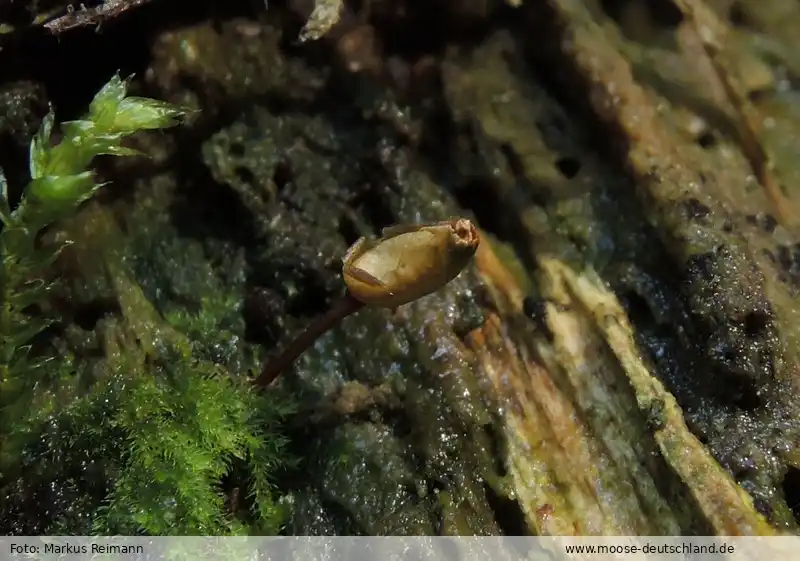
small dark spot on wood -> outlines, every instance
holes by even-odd
[[[245,155],[246,151],[245,147],[242,143],[238,142],[233,142],[229,147],[229,152],[231,156],[238,157],[242,157]]]
[[[706,131],[700,135],[697,139],[697,143],[704,149],[709,149],[713,147],[716,143],[716,139],[714,134],[710,131]]]
[[[744,379],[730,377],[724,383],[731,387],[728,392],[734,404],[744,410],[753,411],[763,407],[763,403],[757,392],[749,381]]]
[[[523,313],[534,322],[536,329],[546,337],[548,341],[553,341],[553,333],[551,332],[547,323],[547,312],[546,303],[543,299],[531,296],[527,296],[523,301]]]
[[[78,306],[74,313],[74,321],[82,330],[90,331],[94,329],[99,321],[103,318],[119,312],[119,305],[115,300],[105,299],[98,299],[81,304]]]
[[[689,198],[681,202],[685,217],[690,220],[699,220],[708,216],[711,211],[709,207],[701,202],[696,198]]]
[[[749,19],[742,6],[740,1],[735,1],[730,6],[728,10],[728,17],[731,24],[737,27],[746,27],[749,23]]]
[[[771,319],[770,314],[764,311],[752,311],[746,315],[743,321],[743,329],[746,337],[752,339],[756,339],[763,336],[769,325]]]
[[[759,102],[768,99],[769,95],[766,91],[758,90],[754,90],[747,93],[747,97],[754,102]]]
[[[764,231],[770,234],[774,232],[778,224],[777,219],[771,214],[762,212],[755,216],[756,220],[759,227]]]
[[[743,455],[734,459],[729,466],[729,468],[738,482],[740,483],[751,475],[756,468],[754,460],[748,455]]]
[[[691,256],[688,261],[688,267],[690,276],[697,275],[695,276],[709,277],[712,273],[716,256],[714,252],[705,252],[697,254]]]
[[[652,0],[643,4],[646,8],[649,16],[655,24],[663,28],[670,29],[675,29],[683,22],[683,15],[674,2],[670,0]],[[624,0],[602,0],[601,5],[604,11],[611,17],[618,21],[623,12],[631,2]]]
[[[237,166],[234,171],[238,179],[243,183],[250,185],[255,181],[255,176],[252,171],[248,168],[243,166]]]
[[[789,246],[783,245],[778,245],[777,257],[778,263],[787,271],[791,269],[793,259],[792,253]]]
[[[283,158],[277,165],[273,173],[273,180],[278,191],[280,191],[285,188],[285,186],[293,180],[294,174],[290,162]]]
[[[579,172],[581,168],[581,164],[577,159],[570,157],[561,157],[554,163],[560,172],[565,178],[570,179],[574,178]]]
[[[800,469],[793,466],[789,466],[783,479],[782,486],[783,493],[796,521],[800,524]]]
[[[622,302],[629,316],[634,322],[641,323],[651,323],[655,321],[652,309],[648,301],[638,292],[632,289],[622,291],[621,298]]]
[[[800,243],[799,243],[792,245],[792,254],[793,260],[795,264],[800,264]]]
[[[484,483],[484,488],[486,501],[493,513],[503,535],[512,536],[523,536],[530,535],[530,531],[525,521],[525,515],[522,510],[518,501],[502,496],[490,486]],[[458,558],[457,554],[451,558]]]
[[[503,215],[501,202],[497,190],[493,189],[491,181],[485,177],[474,177],[469,179],[455,190],[455,195],[459,204],[463,207],[472,211],[483,228],[496,235],[503,236],[507,225],[501,218]],[[387,211],[386,216],[392,216]],[[391,220],[386,225],[392,224]]]

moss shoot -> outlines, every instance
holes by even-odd
[[[256,395],[248,383],[207,358],[209,342],[195,338],[214,310],[160,316],[118,260],[106,264],[117,294],[121,313],[98,328],[94,336],[103,341],[104,356],[91,367],[48,342],[47,327],[60,321],[56,314],[46,314],[48,298],[57,286],[51,267],[67,244],[42,244],[42,231],[75,215],[79,207],[101,188],[90,167],[97,155],[136,156],[140,153],[123,145],[124,138],[141,130],[173,127],[187,114],[185,110],[157,100],[127,96],[127,81],[115,75],[95,96],[84,119],[60,124],[60,142],[53,143],[54,113],[48,113],[30,147],[30,180],[17,205],[11,205],[5,180],[0,177],[0,253],[0,485],[2,532],[8,534],[139,534],[162,535],[277,533],[284,519],[273,489],[272,474],[282,461],[282,443],[277,424],[288,410],[273,399]]]

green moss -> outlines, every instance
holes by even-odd
[[[239,327],[230,321],[238,310],[229,296],[203,293],[197,310],[165,309],[165,317],[149,302],[120,254],[109,252],[96,256],[121,311],[99,322],[91,341],[102,357],[76,359],[52,348],[55,340],[44,331],[56,318],[44,317],[49,294],[58,285],[44,280],[52,276],[49,268],[65,245],[40,247],[39,235],[46,227],[73,216],[80,205],[100,189],[88,167],[96,155],[130,156],[138,153],[121,145],[123,138],[139,130],[173,126],[185,111],[154,100],[126,96],[126,83],[116,76],[95,96],[86,118],[61,125],[62,141],[54,146],[50,141],[55,116],[49,114],[31,145],[30,169],[32,179],[16,208],[11,209],[4,187],[0,201],[2,268],[0,272],[0,407],[0,494],[8,499],[0,508],[3,533],[116,534],[272,534],[278,531],[284,517],[273,490],[272,475],[284,456],[277,425],[290,409],[276,398],[254,394],[244,377],[230,374],[228,360],[218,361],[219,349],[234,340]]]
[[[241,519],[227,514],[226,501],[229,495],[220,491],[220,480],[231,472],[236,462],[244,462],[251,477],[252,512],[242,518],[256,521],[256,531],[275,533],[279,526],[282,516],[273,498],[269,474],[276,458],[274,447],[278,440],[263,438],[274,421],[270,414],[276,410],[261,400],[243,384],[234,382],[227,374],[209,363],[193,361],[188,356],[174,356],[158,365],[159,376],[136,375],[111,417],[101,428],[107,434],[120,434],[124,443],[119,475],[108,497],[108,504],[100,510],[94,524],[94,531],[105,534],[145,532],[149,534],[205,535],[238,534],[250,530]]]
[[[17,407],[27,407],[25,396],[41,380],[36,376],[48,359],[34,358],[30,352],[32,339],[50,324],[50,319],[28,315],[27,310],[32,306],[44,302],[52,285],[43,280],[43,273],[58,255],[63,246],[39,248],[36,242],[41,231],[58,221],[69,217],[100,188],[88,167],[97,155],[137,155],[135,151],[121,146],[123,138],[139,130],[172,126],[184,114],[182,110],[154,100],[126,96],[126,83],[116,75],[96,95],[85,118],[62,124],[62,141],[53,146],[51,139],[55,118],[52,111],[46,116],[30,147],[30,182],[25,189],[21,202],[12,210],[8,199],[5,179],[0,176],[0,216],[3,226],[0,236],[0,252],[3,266],[0,272],[0,336],[0,394],[4,420],[18,417]]]

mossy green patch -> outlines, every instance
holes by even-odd
[[[120,144],[125,137],[139,130],[173,126],[185,111],[155,100],[126,96],[126,82],[115,76],[95,97],[86,118],[61,125],[62,140],[56,146],[49,141],[55,124],[52,112],[31,144],[31,180],[17,208],[11,208],[4,188],[0,202],[0,246],[2,250],[0,339],[0,491],[6,499],[0,512],[4,533],[117,534],[275,534],[284,516],[274,493],[272,474],[282,459],[283,440],[276,426],[290,408],[278,399],[254,394],[244,375],[256,358],[232,361],[229,349],[243,334],[236,301],[229,292],[215,292],[206,275],[194,309],[156,309],[133,275],[131,260],[118,227],[100,210],[83,237],[102,232],[101,240],[94,240],[90,271],[96,278],[93,285],[73,293],[91,298],[89,291],[115,301],[116,313],[105,314],[92,328],[67,326],[61,338],[45,332],[47,326],[63,327],[56,316],[45,316],[51,294],[69,288],[66,284],[46,281],[66,244],[41,244],[39,233],[56,223],[66,224],[99,188],[89,167],[96,155],[132,156],[138,153]]]

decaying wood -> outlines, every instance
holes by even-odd
[[[501,403],[513,494],[521,502],[530,530],[544,534],[649,534],[697,532],[724,534],[771,534],[776,532],[755,509],[752,500],[687,427],[683,412],[633,340],[631,323],[612,292],[591,269],[567,265],[563,256],[533,251],[528,271],[539,270],[535,291],[544,299],[549,335],[521,316],[524,291],[490,251],[479,251],[478,266],[498,308],[481,330],[472,333],[468,342]],[[768,288],[743,236],[727,234],[723,224],[732,222],[733,205],[726,199],[729,185],[715,185],[663,114],[659,98],[634,78],[631,66],[580,1],[553,1],[535,16],[557,30],[554,35],[534,42],[557,51],[559,72],[572,77],[561,84],[577,98],[582,98],[618,145],[615,158],[630,177],[648,221],[678,268],[699,254],[714,257],[720,247],[732,248],[718,259],[734,261],[745,280],[707,290],[703,278],[682,277],[689,308],[714,310],[713,322],[702,327],[711,333],[730,325],[746,306],[767,301]],[[456,120],[476,124],[491,155],[492,143],[501,144],[518,156],[516,175],[486,195],[499,201],[500,212],[523,227],[505,232],[510,238],[530,237],[516,246],[540,247],[548,233],[515,188],[546,181],[555,197],[569,197],[577,187],[549,173],[548,146],[538,137],[545,94],[492,63],[511,47],[509,42],[473,53],[467,69],[457,64],[445,71],[445,85]],[[600,190],[606,170],[590,156],[582,157],[582,186]],[[690,200],[700,201],[717,220],[688,222],[681,208]],[[774,345],[776,378],[796,380],[797,368],[780,357],[781,345]],[[486,163],[498,179],[506,172],[502,161],[491,159]],[[482,71],[492,78],[474,79]]]
[[[626,315],[616,298],[591,270],[577,271],[553,257],[541,256],[542,282],[547,300],[547,323],[553,339],[520,327],[527,321],[522,314],[522,292],[488,246],[480,249],[476,265],[498,308],[481,328],[470,334],[468,345],[477,356],[481,372],[490,379],[501,405],[503,430],[508,442],[507,461],[513,492],[523,509],[531,531],[540,535],[678,535],[691,526],[726,535],[772,535],[774,531],[753,507],[751,499],[718,464],[687,427],[673,397],[642,362]]]
[[[682,142],[659,113],[657,99],[635,80],[630,64],[607,41],[597,25],[585,22],[585,10],[581,3],[565,0],[554,0],[549,3],[560,31],[562,54],[574,66],[576,82],[581,82],[588,92],[589,103],[599,120],[618,133],[624,144],[620,153],[620,162],[636,183],[636,191],[651,224],[657,225],[657,231],[666,249],[678,263],[687,263],[693,256],[706,255],[728,263],[736,262],[746,281],[739,286],[720,287],[713,291],[703,288],[700,280],[688,279],[686,287],[694,306],[700,306],[710,298],[721,302],[719,295],[729,291],[731,308],[720,307],[718,321],[731,321],[740,310],[734,311],[736,299],[744,292],[750,305],[767,301],[777,293],[769,294],[775,287],[766,281],[746,237],[737,233],[728,237],[719,224],[731,223],[733,208],[727,191],[735,191],[731,185],[718,185],[696,166],[697,162],[681,146]],[[787,380],[796,388],[800,388],[800,369],[794,360],[785,358],[786,348],[779,345],[773,360],[776,366],[775,378]],[[685,235],[689,223],[681,207],[689,200],[703,202],[710,214],[719,217],[716,223],[697,221],[691,223],[692,236]],[[794,315],[792,309],[782,309],[775,312],[777,316]],[[721,248],[727,250],[727,255],[717,254]]]
[[[734,122],[744,154],[748,159],[759,182],[773,205],[775,213],[783,224],[790,224],[793,220],[793,215],[773,172],[773,161],[759,139],[760,121],[758,114],[726,61],[724,45],[726,26],[699,0],[681,0],[676,3],[687,17],[689,23],[699,38],[714,72],[735,112]]]

